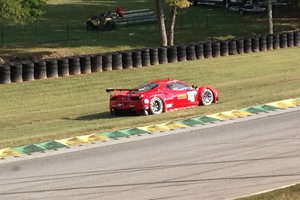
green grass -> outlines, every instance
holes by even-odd
[[[111,130],[122,128],[127,128],[195,116],[199,116],[246,107],[289,98],[300,97],[299,78],[299,58],[300,48],[291,48],[233,56],[183,62],[125,70],[105,72],[51,79],[1,85],[0,90],[1,95],[0,120],[1,131],[0,136],[0,148],[9,147],[50,140],[66,138],[71,136]],[[126,116],[119,118],[110,115],[108,107],[109,96],[104,90],[109,87],[124,88],[131,88],[150,80],[167,78],[169,77],[185,81],[192,84],[201,85],[210,85],[218,89],[221,94],[219,103],[211,106],[195,108],[152,116]]]
[[[242,198],[238,198],[235,200],[300,200],[300,184],[298,184],[290,187],[279,189],[277,190],[264,193]]]

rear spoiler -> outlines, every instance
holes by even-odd
[[[139,89],[117,89],[110,88],[106,89],[106,91],[107,93],[117,91],[139,91]]]

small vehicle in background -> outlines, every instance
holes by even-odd
[[[213,103],[217,103],[219,98],[219,92],[215,88],[208,86],[199,86],[191,85],[182,81],[178,80],[168,79],[163,80],[155,80],[144,84],[138,87],[131,89],[111,89],[113,88],[106,89],[106,92],[111,92],[116,91],[117,93],[110,95],[109,108],[112,114],[116,114],[117,115],[124,112],[129,112],[133,111],[140,115],[159,114],[163,112],[167,112],[204,105],[206,106]]]
[[[237,11],[241,14],[248,13],[246,12],[251,13],[261,13],[265,11],[266,9],[266,7],[263,7],[259,5],[255,4],[246,4],[242,6],[233,6],[228,9],[232,11]]]
[[[87,30],[105,30],[109,31],[115,29],[116,29],[116,24],[114,21],[110,11],[108,11],[104,13],[95,14],[97,15],[92,15],[86,22]]]

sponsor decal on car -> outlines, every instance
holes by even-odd
[[[173,104],[171,102],[170,104],[166,104],[166,108],[172,108],[173,106]]]
[[[188,99],[187,94],[179,94],[181,95],[177,95],[177,97],[179,100],[182,99],[187,99],[187,97]]]

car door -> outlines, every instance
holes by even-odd
[[[193,88],[188,85],[185,84],[180,82],[171,82],[173,83],[169,83],[166,87],[173,95],[173,107],[176,108],[180,108],[189,106],[197,104],[198,99],[197,98],[197,91]]]

